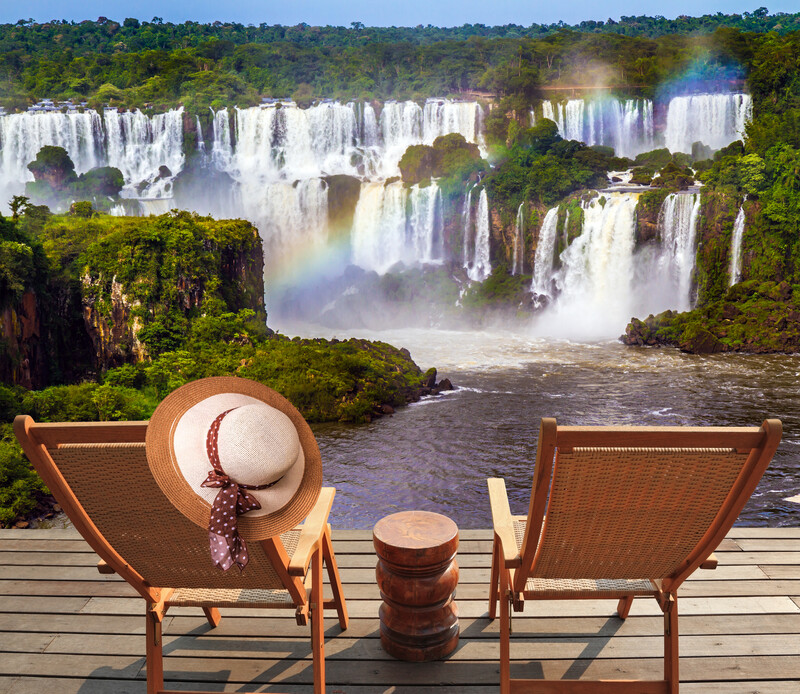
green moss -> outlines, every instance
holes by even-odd
[[[668,311],[641,321],[634,319],[628,326],[623,340],[628,344],[671,345],[688,352],[703,353],[718,351],[738,351],[764,353],[773,352],[795,353],[800,350],[800,303],[794,300],[794,288],[785,283],[749,281],[732,287],[723,299],[689,312],[679,313]]]

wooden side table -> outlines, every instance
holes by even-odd
[[[455,558],[458,545],[458,528],[452,520],[440,514],[423,511],[408,511],[390,515],[380,520],[374,527],[373,541],[378,557],[376,576],[383,601],[379,611],[381,643],[385,651],[399,659],[410,661],[427,661],[443,658],[457,647],[459,635],[458,612],[454,594],[458,581],[458,568]]]

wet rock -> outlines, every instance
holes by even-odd
[[[390,415],[394,414],[395,410],[394,409],[391,405],[387,404],[383,404],[381,407],[381,413],[385,415]]]
[[[726,350],[725,345],[714,335],[704,328],[693,326],[685,331],[680,340],[679,348],[683,351],[695,354],[710,354],[722,352]]]
[[[455,390],[451,382],[448,378],[444,378],[439,382],[438,387],[438,391],[448,391]]]
[[[425,380],[423,385],[428,388],[434,388],[436,385],[436,381],[437,371],[435,368],[431,368],[426,371],[425,376]]]

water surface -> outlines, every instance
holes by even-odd
[[[561,425],[687,425],[754,426],[771,416],[783,420],[784,437],[770,468],[739,519],[739,524],[767,526],[800,525],[800,505],[784,499],[800,493],[800,400],[797,386],[800,375],[800,355],[687,355],[673,349],[631,348],[614,341],[587,343],[537,339],[509,333],[401,330],[381,332],[358,331],[357,335],[408,348],[421,368],[435,366],[457,386],[455,391],[422,400],[368,425],[319,425],[314,428],[322,453],[325,482],[338,488],[331,520],[340,527],[369,528],[382,516],[398,510],[419,509],[442,511],[464,528],[491,527],[485,478],[495,476],[505,477],[513,513],[526,514],[540,417],[556,417]],[[303,326],[299,334],[345,338],[349,332]]]

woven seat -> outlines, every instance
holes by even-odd
[[[14,431],[29,459],[73,523],[101,559],[98,568],[104,573],[119,573],[146,601],[147,694],[170,694],[164,689],[161,644],[161,621],[171,606],[202,608],[212,628],[220,622],[219,607],[291,609],[299,624],[311,624],[315,693],[324,693],[324,651],[323,608],[335,608],[342,630],[347,628],[348,618],[327,522],[335,490],[325,487],[302,526],[267,539],[249,536],[245,526],[240,533],[248,543],[249,562],[244,570],[222,571],[211,563],[208,531],[179,512],[156,483],[149,466],[144,443],[148,422],[40,424],[25,415],[15,419]],[[334,599],[325,602],[322,595],[323,564],[327,570]]]
[[[708,558],[733,524],[773,456],[781,436],[781,422],[767,419],[760,428],[614,427],[558,427],[554,419],[542,419],[528,516],[511,516],[503,479],[488,479],[494,529],[489,615],[494,620],[499,600],[501,623],[501,692],[596,692],[591,682],[510,679],[510,612],[523,610],[525,600],[591,598],[619,598],[619,617],[626,618],[635,596],[654,596],[665,615],[665,679],[646,682],[619,682],[603,686],[602,691],[678,693],[677,588],[698,566],[713,567]]]

